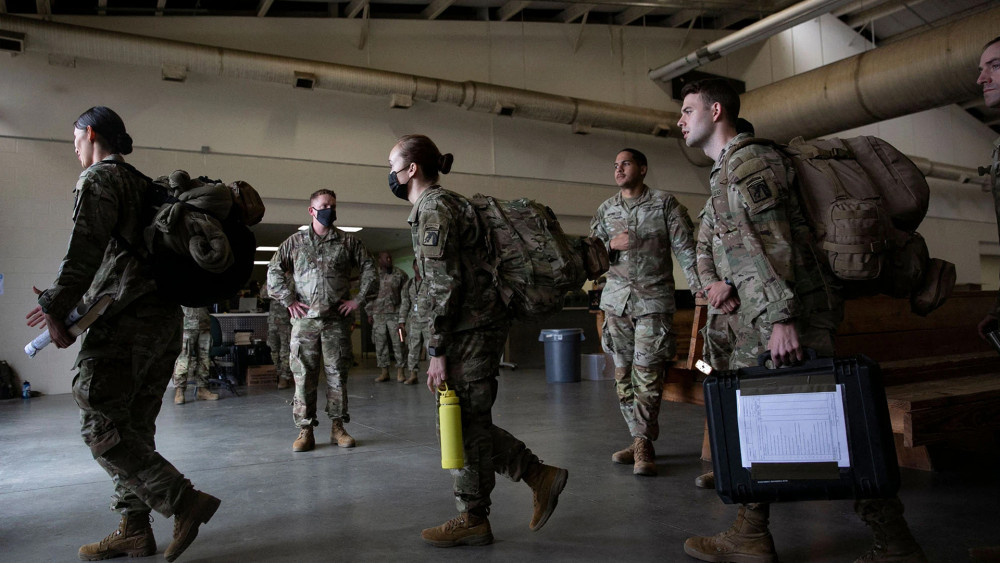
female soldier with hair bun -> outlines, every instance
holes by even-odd
[[[544,465],[520,440],[492,423],[491,410],[497,395],[500,358],[511,321],[487,271],[476,266],[485,263],[487,249],[475,211],[467,199],[436,184],[441,173],[449,173],[453,160],[452,154],[442,154],[426,135],[408,135],[400,138],[389,154],[389,185],[393,194],[414,204],[408,220],[411,227],[415,258],[430,307],[427,318],[429,327],[427,387],[433,392],[445,382],[460,398],[465,466],[454,472],[454,490],[459,516],[439,526],[423,530],[422,537],[429,544],[441,547],[492,544],[493,537],[487,517],[496,472],[516,482],[523,479],[534,492],[534,511],[528,528],[538,531],[553,512],[569,474],[565,469]]]
[[[174,537],[164,554],[167,561],[174,561],[194,540],[200,524],[208,522],[220,504],[219,499],[194,489],[191,483],[154,449],[155,420],[180,347],[181,309],[159,297],[154,280],[146,274],[128,248],[142,245],[142,219],[147,187],[144,179],[116,163],[124,163],[123,155],[132,153],[132,141],[121,118],[108,107],[98,106],[85,111],[74,123],[74,147],[83,169],[75,188],[74,224],[66,255],[50,288],[39,294],[38,305],[27,316],[29,326],[47,325],[55,346],[65,349],[75,341],[63,321],[82,298],[88,305],[109,294],[115,300],[85,335],[76,364],[79,370],[73,382],[73,395],[81,410],[82,436],[98,463],[112,476],[115,486],[112,508],[122,514],[118,528],[99,542],[83,545],[78,554],[81,560],[101,560],[119,556],[142,557],[157,552],[150,521],[151,509],[175,520]]]

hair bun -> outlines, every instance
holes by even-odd
[[[114,142],[118,153],[124,155],[130,154],[133,150],[133,141],[129,134],[123,132],[119,134]]]
[[[440,172],[447,175],[450,171],[454,160],[454,156],[450,153],[446,153],[439,158],[439,166]]]

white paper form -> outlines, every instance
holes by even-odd
[[[836,384],[836,391],[799,393],[741,395],[740,390],[736,390],[738,424],[742,462],[743,467],[748,468],[754,463],[837,462],[838,467],[850,467],[846,428],[843,405],[842,384]]]

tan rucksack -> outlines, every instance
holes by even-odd
[[[728,151],[729,156],[750,143],[771,145],[790,160],[796,171],[797,193],[814,235],[814,245],[821,259],[825,257],[831,271],[847,283],[845,290],[851,295],[884,293],[897,297],[912,296],[921,290],[926,291],[931,260],[924,239],[915,231],[925,216],[929,205],[929,187],[924,176],[912,161],[886,141],[872,136],[842,139],[836,138],[808,141],[797,138],[786,146],[767,139],[755,138],[745,139]]]

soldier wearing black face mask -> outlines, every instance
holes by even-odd
[[[333,227],[336,217],[336,194],[324,188],[311,195],[309,212],[313,219],[310,228],[293,234],[280,247],[268,268],[268,292],[275,301],[272,306],[287,306],[292,318],[292,330],[290,342],[290,363],[295,385],[293,404],[293,421],[301,431],[293,446],[293,452],[309,451],[314,448],[313,428],[318,425],[316,408],[319,371],[324,368],[327,379],[327,414],[332,421],[331,442],[343,447],[354,447],[355,441],[342,426],[349,421],[346,385],[348,370],[352,363],[350,330],[359,301],[370,302],[376,294],[378,285],[375,262],[362,243],[353,236]],[[350,273],[355,266],[361,271],[358,299],[350,299]]]

